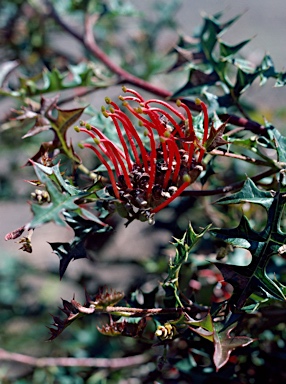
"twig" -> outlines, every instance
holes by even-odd
[[[250,156],[241,155],[229,152],[221,151],[223,150],[217,150],[215,149],[209,152],[212,155],[228,157],[236,159],[241,160],[258,165],[263,166],[269,166],[269,162],[249,157]]]
[[[189,190],[185,191],[180,195],[183,196],[192,196],[196,197],[203,196],[209,196],[223,194],[231,192],[238,190],[242,188],[246,180],[242,180],[244,181],[234,183],[223,187],[211,190]],[[262,179],[266,177],[270,176],[276,173],[278,169],[272,169],[272,168],[262,173],[250,178],[253,182],[257,182]]]
[[[5,349],[0,349],[0,361],[8,361],[20,363],[36,367],[48,367],[52,366],[73,367],[92,367],[101,368],[118,369],[143,364],[149,361],[151,357],[149,354],[144,354],[126,357],[112,358],[81,358],[61,357],[57,358],[41,357],[35,357],[23,354],[9,352],[4,350]]]

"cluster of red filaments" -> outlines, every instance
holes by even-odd
[[[105,98],[109,108],[102,107],[103,116],[112,119],[119,139],[121,148],[113,143],[110,139],[97,128],[81,121],[81,127],[75,130],[87,133],[93,140],[92,144],[87,142],[82,145],[95,153],[102,164],[106,167],[112,187],[110,191],[130,212],[131,216],[139,212],[150,220],[156,212],[160,211],[177,197],[192,183],[196,180],[202,170],[201,162],[205,151],[204,144],[208,137],[209,124],[207,110],[205,104],[199,100],[204,116],[204,131],[203,138],[199,140],[195,134],[191,112],[186,105],[177,100],[176,107],[162,100],[152,99],[145,101],[137,91],[123,87],[126,95],[119,98],[129,113],[138,119],[138,128],[135,128],[134,124],[126,113],[121,110],[117,104],[110,99]],[[141,139],[139,134],[140,130],[143,134]]]

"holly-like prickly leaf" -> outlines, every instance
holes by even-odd
[[[249,178],[246,182],[241,191],[218,201],[221,204],[236,204],[248,202],[261,205],[266,209],[268,216],[267,222],[265,227],[261,232],[257,232],[252,229],[247,218],[243,216],[238,227],[230,229],[214,229],[212,232],[215,236],[234,246],[246,248],[251,252],[252,260],[250,264],[246,266],[238,266],[219,263],[214,263],[223,275],[225,281],[233,285],[234,291],[230,303],[234,311],[242,308],[251,294],[256,293],[265,297],[270,297],[279,300],[285,300],[285,296],[279,284],[268,276],[266,272],[267,265],[271,256],[277,253],[285,241],[286,234],[280,228],[281,217],[286,201],[285,196],[286,188],[282,186],[282,176],[280,182],[280,190],[276,192],[269,192],[260,190]]]
[[[81,211],[82,216],[78,216],[78,212],[63,212],[63,214],[65,221],[74,231],[74,236],[73,240],[69,243],[49,243],[52,248],[54,253],[58,256],[60,261],[59,270],[61,280],[70,262],[74,260],[85,258],[89,258],[85,246],[85,241],[87,237],[93,233],[102,233],[110,230],[112,228],[102,222],[95,216],[89,212],[82,208]],[[91,220],[86,219],[90,216]]]
[[[73,125],[80,117],[84,111],[85,107],[65,110],[58,107],[56,107],[57,115],[57,117],[53,122],[52,126],[56,134],[58,135],[58,131],[66,140],[66,133],[69,127]]]
[[[33,121],[33,126],[29,130],[22,138],[26,138],[50,129],[54,132],[54,137],[52,141],[44,143],[45,151],[52,153],[57,149],[62,153],[68,154],[71,157],[78,158],[74,152],[72,145],[67,143],[66,135],[68,128],[74,124],[80,117],[85,109],[85,107],[69,109],[67,110],[59,108],[57,105],[58,96],[50,99],[43,97],[41,99],[40,105],[36,104],[32,104],[27,107],[23,107],[22,110],[17,112],[20,116],[16,118],[19,120],[28,120],[29,122]],[[41,147],[39,151],[31,158],[36,161],[43,155],[43,148]]]
[[[83,316],[94,312],[94,309],[90,308],[88,308],[88,304],[87,303],[87,307],[81,307],[79,304],[79,309],[77,303],[74,298],[70,303],[66,300],[62,299],[63,307],[59,308],[66,316],[65,320],[60,318],[60,317],[52,315],[54,321],[52,325],[49,329],[51,333],[51,337],[47,340],[51,341],[60,335],[64,330],[66,328],[78,318]]]
[[[204,228],[200,233],[196,234],[190,222],[187,230],[184,234],[182,239],[176,239],[175,237],[176,242],[172,243],[176,246],[176,254],[174,260],[170,260],[168,275],[163,284],[163,287],[166,293],[165,298],[165,305],[170,307],[171,306],[173,307],[181,304],[179,297],[178,286],[178,280],[179,272],[183,264],[187,261],[190,251],[202,237],[209,229],[210,225]]]
[[[238,322],[234,323],[233,322],[230,326],[226,326],[225,322],[214,321],[210,313],[201,320],[187,321],[186,323],[192,331],[196,333],[202,337],[214,343],[214,350],[213,361],[216,367],[217,371],[228,362],[231,352],[235,349],[239,347],[243,347],[249,344],[255,340],[245,336],[230,336],[230,334],[236,326]]]
[[[83,241],[75,242],[74,241],[70,243],[63,243],[57,242],[49,243],[52,248],[54,253],[59,257],[60,261],[59,270],[60,278],[61,280],[68,266],[71,261],[84,258],[88,258],[88,256]]]
[[[228,362],[231,352],[235,349],[239,347],[243,347],[248,345],[255,340],[251,338],[246,336],[231,336],[230,334],[236,326],[238,324],[234,324],[227,329],[221,330],[221,323],[214,322],[213,325],[214,334],[213,332],[214,344],[214,349],[215,347],[213,358],[214,363],[217,371]]]
[[[202,337],[208,340],[213,342],[214,338],[213,334],[214,334],[213,324],[211,316],[209,312],[202,320],[199,320],[189,321],[185,323],[188,324],[190,329],[194,332],[198,334]]]
[[[52,221],[59,225],[64,226],[65,222],[61,216],[61,213],[66,210],[78,210],[79,206],[75,202],[80,196],[80,194],[71,194],[65,191],[61,191],[55,183],[51,179],[48,174],[44,172],[43,167],[39,164],[32,162],[36,174],[41,183],[45,185],[48,193],[49,193],[51,201],[49,204],[45,205],[32,204],[31,207],[34,216],[31,222],[28,224],[26,229],[34,228],[42,225],[51,221]]]
[[[252,40],[250,39],[246,40],[239,43],[235,45],[231,45],[219,39],[218,42],[219,43],[220,55],[223,57],[227,57],[235,55],[238,52],[247,44]]]
[[[78,190],[62,177],[58,164],[52,167],[47,167],[35,162],[31,161],[39,181],[41,184],[45,185],[46,189],[49,194],[51,202],[43,205],[33,204],[31,206],[34,217],[32,221],[26,226],[26,229],[37,227],[46,223],[52,221],[59,225],[66,225],[64,220],[61,214],[67,211],[73,211],[84,219],[86,220],[90,220],[102,227],[109,227],[102,222],[99,218],[76,203],[82,199],[90,195],[90,191],[82,191]]]
[[[216,129],[214,126],[214,124],[212,124],[208,138],[205,144],[207,151],[210,151],[220,146],[224,145],[228,143],[223,137],[224,132],[227,122],[226,122],[222,124]]]
[[[278,130],[274,128],[270,128],[267,132],[270,139],[273,144],[273,146],[276,150],[277,154],[277,161],[285,164],[281,164],[285,167],[286,161],[286,137],[281,134]]]
[[[101,289],[92,300],[88,295],[87,298],[89,303],[93,305],[97,308],[103,308],[108,306],[112,306],[116,304],[123,299],[124,295],[124,293],[119,291],[117,291],[110,289],[111,290],[105,289]]]
[[[273,202],[273,195],[271,192],[262,190],[256,187],[255,183],[249,178],[247,178],[242,189],[238,192],[226,197],[222,198],[216,202],[218,204],[223,205],[247,203],[251,203],[258,204],[262,206],[268,211]]]
[[[104,305],[100,304],[100,306],[94,299],[93,301],[86,292],[86,302],[82,305],[73,298],[70,302],[62,299],[63,307],[59,309],[66,315],[66,319],[62,319],[57,316],[52,316],[54,321],[51,328],[49,328],[52,336],[48,340],[53,340],[62,333],[65,328],[66,328],[74,321],[78,318],[98,312],[105,309],[103,308],[110,304],[113,305],[123,298],[124,294],[121,292],[117,292],[112,290],[108,291],[107,289],[98,293],[95,297],[100,301],[100,299],[105,300]],[[142,324],[139,320],[139,324],[143,325]]]
[[[56,105],[58,100],[58,96],[52,97],[54,98],[49,98],[41,97],[40,105],[35,104],[31,104],[26,107],[22,107],[22,111],[16,111],[19,115],[16,120],[30,120],[34,122],[32,128],[22,137],[25,138],[30,137],[35,135],[43,131],[47,130],[51,128],[51,126],[49,118],[50,112],[54,109]]]

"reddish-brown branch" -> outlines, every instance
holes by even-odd
[[[173,94],[167,90],[161,88],[139,78],[129,73],[113,62],[100,48],[95,41],[93,33],[93,24],[97,16],[89,16],[86,21],[86,28],[85,37],[80,33],[65,22],[58,14],[49,0],[46,0],[46,3],[48,11],[48,16],[52,17],[56,22],[59,25],[69,34],[77,40],[93,55],[110,69],[114,73],[118,75],[121,83],[129,83],[163,98],[170,98]],[[267,131],[267,128],[254,121],[234,115],[224,114],[220,114],[219,117],[223,122],[227,121],[231,124],[242,127],[259,135],[265,135]],[[181,99],[187,104],[190,109],[194,111],[201,111],[201,106],[196,105],[192,100],[186,100],[182,97]]]
[[[35,357],[23,354],[10,352],[0,349],[0,361],[7,361],[20,363],[36,367],[49,367],[53,366],[74,367],[91,367],[113,369],[118,369],[133,366],[140,365],[145,363],[150,360],[150,355],[146,354],[132,356],[128,357],[110,358],[82,358],[60,357],[55,358],[41,357]]]
[[[241,155],[229,152],[221,151],[223,150],[217,150],[215,149],[210,152],[209,153],[213,155],[223,156],[245,161],[251,163],[262,166],[267,166],[270,164],[266,161],[265,161],[249,157],[250,156]]]
[[[203,196],[210,196],[224,194],[238,190],[242,188],[246,180],[242,180],[244,181],[234,183],[223,187],[211,190],[191,190],[185,191],[181,193],[181,196],[192,196],[196,197]],[[257,182],[276,173],[277,173],[277,169],[272,169],[272,168],[255,176],[250,178],[252,181]]]

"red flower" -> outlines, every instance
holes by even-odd
[[[123,87],[123,91],[129,95],[119,97],[126,109],[138,119],[138,129],[125,112],[121,110],[118,105],[106,97],[106,102],[110,106],[108,110],[103,106],[102,111],[104,116],[112,119],[120,141],[121,147],[117,146],[97,128],[83,122],[80,128],[76,127],[77,131],[85,132],[94,139],[94,144],[84,143],[83,146],[92,149],[108,172],[112,188],[110,192],[126,207],[133,218],[142,215],[151,222],[155,214],[169,204],[186,189],[189,185],[195,181],[203,169],[201,164],[205,149],[204,144],[207,140],[209,131],[209,121],[206,106],[201,100],[196,101],[201,105],[204,116],[204,132],[202,140],[198,140],[193,127],[193,121],[191,113],[188,107],[179,101],[176,103],[178,108],[162,100],[152,99],[145,101],[141,95],[134,90]],[[139,134],[140,130],[148,139],[143,141]],[[135,107],[128,102],[136,103]]]

